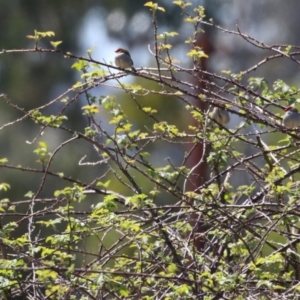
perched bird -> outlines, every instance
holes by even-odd
[[[218,123],[224,126],[225,125],[230,122],[230,117],[228,111],[226,109],[218,108],[220,107],[215,107],[212,112],[210,117]]]
[[[122,48],[118,48],[115,52],[116,52],[115,61],[115,65],[120,68],[124,69],[131,68],[135,73],[136,71],[136,70],[133,66],[133,62],[129,52],[126,50]]]
[[[292,106],[287,106],[289,107],[286,107],[284,111],[285,111],[282,122],[285,127],[290,128],[295,128],[300,126],[300,115],[298,111],[299,110]]]

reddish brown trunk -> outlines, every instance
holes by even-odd
[[[199,251],[203,250],[205,245],[206,241],[202,234],[209,229],[209,225],[208,227],[199,215],[200,214],[194,213],[190,222],[191,225],[194,230],[194,236],[193,241],[196,248]],[[187,191],[191,191],[195,189],[195,187],[201,186],[205,181],[206,177],[208,173],[208,165],[205,161],[192,172],[198,176],[191,176],[190,181],[191,181],[187,186]],[[204,52],[209,56],[213,52],[213,48],[211,42],[206,34],[201,34],[196,42],[196,46],[201,47]],[[196,165],[199,161],[203,155],[203,144],[199,143],[195,148],[188,162],[188,167],[190,168]],[[196,106],[202,111],[206,111],[205,110],[207,106],[204,102],[197,99],[194,104]],[[199,68],[202,70],[207,70],[207,60],[202,58]],[[194,82],[194,84],[199,86],[205,88],[203,82]],[[201,93],[201,89],[199,89],[199,93]],[[196,126],[199,124],[192,124]]]

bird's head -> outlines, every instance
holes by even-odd
[[[125,49],[121,48],[117,48],[119,49],[115,50],[115,53],[124,53],[128,54],[129,52]]]
[[[287,112],[289,111],[298,112],[298,109],[292,106],[289,106],[285,108],[284,111]]]

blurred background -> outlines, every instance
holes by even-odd
[[[151,13],[142,0],[61,1],[57,0],[47,1],[34,0],[30,1],[0,1],[0,50],[34,48],[33,40],[26,38],[27,35],[33,35],[34,31],[54,31],[56,36],[50,40],[60,40],[64,42],[58,48],[87,58],[87,49],[93,49],[92,56],[95,60],[110,63],[114,61],[114,50],[121,47],[129,49],[136,67],[156,67],[155,59],[148,50],[148,45],[153,50],[154,34]],[[65,59],[59,55],[28,53],[5,54],[0,55],[0,94],[5,93],[11,102],[26,110],[30,110],[42,105],[59,96],[80,79],[80,74],[71,67],[75,60]],[[300,44],[299,25],[300,2],[296,0],[289,0],[288,5],[279,0],[251,1],[225,0],[189,1],[196,5],[204,5],[208,19],[212,18],[215,23],[229,30],[236,30],[236,22],[240,30],[267,44]],[[238,72],[250,68],[267,55],[268,53],[250,45],[240,37],[203,26],[204,31],[199,38],[201,44],[209,56],[204,65],[209,71],[219,73],[223,70]],[[1,145],[0,158],[7,157],[10,164],[26,167],[42,168],[36,161],[37,157],[33,152],[39,141],[46,141],[51,152],[70,136],[61,131],[48,129],[37,142],[30,144],[39,133],[41,128],[29,120],[25,120],[12,126],[4,127],[0,132]],[[169,41],[173,46],[171,53],[185,67],[192,67],[191,59],[185,54],[191,47],[184,41],[193,36],[193,25],[184,22],[185,16],[177,6],[173,5],[171,0],[162,0],[157,3],[165,8],[165,13],[158,12],[158,33],[175,31],[180,34]],[[61,150],[50,169],[56,172],[63,172],[67,176],[88,182],[103,172],[96,166],[79,166],[78,162],[85,154],[90,161],[97,160],[97,155],[91,146],[80,140]],[[0,198],[8,197],[12,202],[21,200],[28,191],[36,191],[41,182],[41,174],[29,173],[25,176],[22,172],[6,168],[0,168],[0,181],[11,184],[11,189],[7,192],[0,191]],[[189,120],[181,102],[174,98],[164,98],[152,95],[141,100],[144,106],[151,106],[159,111],[157,117],[183,128]],[[287,59],[276,59],[248,75],[265,77],[270,85],[279,78],[292,85],[298,85],[299,79],[298,66]],[[123,91],[107,86],[94,89],[90,92],[96,97],[114,94],[130,120],[134,120],[135,128],[144,128],[148,125],[134,103]],[[173,144],[163,147],[158,143],[151,146],[153,167],[168,165],[167,156],[176,166],[182,163],[185,147]],[[82,114],[81,106],[86,105],[85,99],[81,98],[67,109],[68,127],[83,132],[89,121]],[[0,127],[21,117],[22,113],[7,105],[4,98],[0,100]],[[55,179],[47,178],[47,185],[40,196],[52,197],[55,190],[65,187],[65,183]],[[126,76],[125,82],[142,84],[149,88],[155,87],[135,76]],[[43,112],[50,114],[56,114],[64,107],[64,103],[56,103]],[[98,117],[103,123],[107,122],[109,117],[102,112]],[[45,38],[39,45],[44,48],[52,48]],[[233,118],[230,127],[237,123]],[[165,198],[160,201],[171,201]]]

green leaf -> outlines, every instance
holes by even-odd
[[[28,198],[31,199],[33,197],[35,193],[31,191],[29,191],[23,196]]]
[[[158,39],[166,39],[168,37],[173,37],[179,35],[177,32],[166,32],[162,33],[158,35],[157,36]]]
[[[9,161],[8,160],[7,158],[3,158],[1,159],[0,160],[0,164],[5,164]]]
[[[6,191],[4,192],[8,191],[9,188],[10,190],[10,185],[7,183],[1,183],[0,186],[0,191]]]
[[[160,10],[164,12],[165,12],[165,9],[163,7],[159,7],[157,3],[154,3],[151,1],[146,3],[145,2],[144,6],[151,8],[149,9],[155,12],[156,10]]]
[[[206,54],[204,52],[200,47],[195,47],[194,49],[190,50],[187,54],[187,56],[192,57],[199,59],[203,58],[207,58],[210,57]]]
[[[190,2],[185,2],[181,0],[182,1],[173,1],[173,4],[180,6],[183,10],[184,9],[188,6],[190,6],[193,4]]]
[[[100,181],[97,182],[96,186],[101,187],[103,187],[107,189],[109,186],[111,182],[111,180],[109,180],[105,182],[104,183]]]
[[[84,109],[84,115],[90,115],[99,113],[99,109],[97,105],[93,104],[94,105],[86,105],[81,108],[83,111]]]
[[[59,46],[62,42],[63,41],[59,41],[53,42],[55,41],[50,41],[51,45],[56,49],[58,45]]]
[[[87,62],[83,60],[79,60],[74,63],[73,64],[71,67],[71,68],[75,68],[76,70],[80,71],[84,69],[88,66],[88,62]]]

